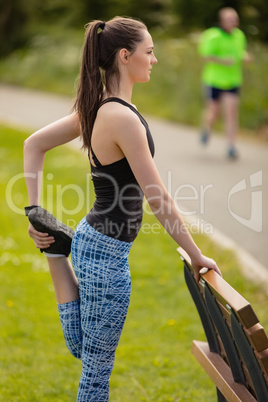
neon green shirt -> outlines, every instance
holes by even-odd
[[[202,75],[202,80],[206,85],[215,87],[221,89],[229,89],[240,86],[242,82],[242,60],[246,52],[246,38],[243,32],[237,28],[230,33],[228,33],[218,27],[214,27],[208,29],[202,34],[199,49],[200,54],[204,57],[213,56],[224,59],[231,59],[235,62],[231,65],[224,65],[211,61],[207,61],[204,67]]]

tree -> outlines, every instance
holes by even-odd
[[[264,42],[268,42],[268,27],[267,23],[268,13],[267,0],[215,0],[211,1],[197,0],[172,0],[172,7],[173,11],[177,16],[179,23],[179,29],[183,32],[189,32],[194,29],[204,29],[214,25],[217,23],[217,15],[220,8],[225,7],[231,7],[237,10],[240,17],[241,27],[248,37],[260,40]]]
[[[23,7],[21,0],[8,0],[10,1],[0,0],[0,10],[1,8],[0,19],[0,57],[5,56],[13,50],[24,45],[27,40],[27,27],[28,17]]]

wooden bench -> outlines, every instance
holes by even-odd
[[[198,285],[193,276],[193,272],[188,255],[180,247],[178,250],[184,263],[185,280],[197,309],[206,334],[207,342],[193,340],[192,353],[216,385],[218,401],[234,401],[249,402],[253,401],[268,402],[268,341],[267,336],[256,315],[250,303],[246,300],[222,278],[212,270],[202,274]]]

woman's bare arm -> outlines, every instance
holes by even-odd
[[[196,278],[198,278],[198,272],[203,266],[212,269],[221,274],[215,262],[203,255],[193,240],[172,198],[166,189],[161,179],[150,152],[144,126],[140,122],[138,118],[132,114],[125,114],[119,119],[115,117],[115,121],[109,123],[116,125],[115,134],[115,141],[122,150],[127,159],[134,174],[154,214],[173,239],[187,252],[191,259],[196,272]]]
[[[47,151],[72,140],[79,136],[80,132],[78,118],[76,114],[72,114],[57,121],[39,130],[26,139],[24,146],[24,170],[30,205],[39,204],[40,198],[41,179],[45,155]]]
[[[42,175],[45,156],[46,152],[49,150],[66,143],[76,138],[80,135],[80,129],[78,117],[76,113],[74,113],[59,120],[39,130],[26,139],[24,146],[24,169],[25,177],[29,200],[29,205],[40,205],[40,198]],[[49,237],[45,234],[38,232],[30,224],[29,233],[34,240],[37,247],[46,248],[54,241],[52,237]]]

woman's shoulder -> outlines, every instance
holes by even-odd
[[[97,116],[102,122],[107,124],[111,127],[112,126],[121,127],[130,124],[139,126],[141,124],[140,120],[138,116],[133,109],[134,109],[134,106],[130,107],[125,104],[115,101],[110,101],[105,103],[99,108]]]

